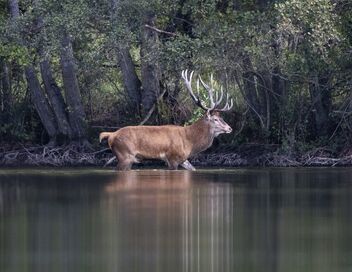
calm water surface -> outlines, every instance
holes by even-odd
[[[202,170],[197,172],[152,170],[121,172],[104,169],[74,169],[58,170],[54,169],[30,170],[22,169],[0,170],[0,272],[83,271],[176,271],[213,271],[217,272],[236,271],[300,271],[316,271],[323,272],[352,271],[352,168],[321,168],[289,169],[268,169]]]

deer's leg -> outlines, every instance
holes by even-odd
[[[180,165],[187,170],[192,170],[192,171],[196,170],[194,166],[187,160],[185,161]]]
[[[117,157],[118,161],[117,168],[119,170],[130,170],[134,161],[135,161],[133,156],[129,156],[129,155],[126,156],[118,153],[116,157]]]
[[[168,165],[170,170],[177,170],[178,168],[179,163],[177,161],[173,160],[167,160]]]
[[[117,165],[117,169],[120,170],[130,170],[132,165],[132,162],[126,161],[128,162],[124,161],[119,161]]]

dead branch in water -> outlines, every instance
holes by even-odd
[[[103,168],[104,167],[105,167],[112,163],[116,158],[115,156],[111,158],[104,164]]]
[[[23,149],[11,151],[1,152],[0,155],[0,165],[9,166],[17,165],[50,166],[71,166],[94,165],[103,165],[108,159],[109,153],[105,153],[110,149],[106,148],[100,150],[92,152],[84,152],[80,151],[77,147],[73,145],[68,146],[51,148],[46,146],[42,146],[31,148],[22,147]]]

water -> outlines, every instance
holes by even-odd
[[[24,169],[0,170],[0,272],[83,271],[191,271],[256,271],[311,271],[352,271],[352,168],[281,169],[238,169],[221,171],[205,170],[195,172],[181,171],[154,171],[150,170],[122,172],[104,169],[28,170]]]

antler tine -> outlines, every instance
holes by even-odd
[[[199,85],[200,81],[199,77],[198,76],[197,83],[197,91],[199,103],[201,104],[200,95],[200,89],[199,91],[200,83]],[[208,108],[206,105],[205,107],[202,103],[202,108],[206,110],[207,111],[211,110],[211,108]]]
[[[211,72],[210,79],[210,89],[212,92],[212,96],[214,93],[213,94],[214,87],[213,72],[212,74]]]
[[[224,107],[223,106],[222,110],[227,110],[228,106],[229,106],[228,102],[229,100],[229,96],[227,92],[226,94],[226,103]]]
[[[233,99],[231,97],[230,103],[229,110],[231,110],[234,104],[233,103]]]
[[[187,70],[183,70],[181,74],[183,79],[184,79],[184,80],[186,87],[188,90],[192,98],[195,102],[197,102],[197,98],[194,94],[192,90],[191,83],[192,78],[193,74],[193,70],[191,73],[189,79],[188,78],[188,70],[186,69]]]
[[[233,100],[231,97],[230,101],[230,105],[228,102],[228,98],[227,100],[225,106],[221,109],[217,109],[217,111],[227,111],[231,110],[231,109],[233,106]],[[228,97],[228,95],[226,96]]]
[[[197,95],[193,92],[192,87],[192,79],[194,72],[193,70],[188,77],[188,70],[183,70],[181,74],[187,88],[190,94],[196,105],[200,107],[204,110],[209,111],[215,110],[216,111],[226,111],[230,110],[233,106],[233,102],[232,97],[229,102],[229,95],[227,91],[225,91],[226,95],[226,99],[225,106],[220,109],[216,109],[222,102],[224,95],[224,91],[222,85],[220,88],[220,94],[214,90],[214,85],[213,74],[211,74],[210,79],[210,86],[205,83],[202,79],[200,75],[198,75],[197,83]],[[200,84],[207,90],[210,102],[210,107],[204,106],[200,98]]]
[[[189,92],[191,96],[191,97],[196,104],[198,106],[204,110],[208,111],[208,108],[203,105],[199,97],[199,81],[197,84],[197,88],[198,96],[195,95],[192,89],[192,85],[191,84],[194,71],[191,72],[189,78],[188,77],[188,70],[186,69],[181,72],[182,77],[184,80],[186,87]]]
[[[202,79],[200,75],[199,74],[199,78],[201,83],[206,90],[207,90],[210,101],[210,106],[209,110],[213,110],[215,107],[214,99],[213,94],[213,88],[208,86]],[[211,81],[211,86],[212,84],[212,80]],[[212,78],[212,74],[211,77]]]
[[[216,91],[215,95],[216,93],[216,97],[215,108],[221,104],[223,97],[224,91],[223,93],[223,88],[221,85],[220,92],[220,98],[218,98],[218,94]]]
[[[196,82],[197,82],[197,89],[198,99],[200,97],[200,93],[199,86],[200,88],[199,83],[199,77]]]

